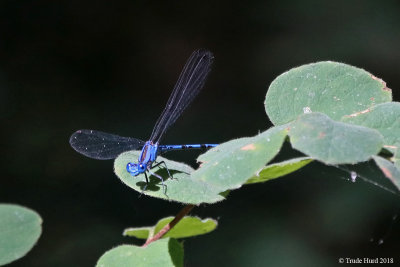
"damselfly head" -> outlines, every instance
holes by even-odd
[[[132,163],[131,162],[127,164],[126,168],[129,173],[134,176],[136,176],[140,174],[145,172],[147,169],[147,165],[142,163],[138,164],[134,163]]]
[[[128,163],[126,167],[127,170],[131,175],[136,176],[140,173],[139,169],[138,168],[138,164],[134,163]]]

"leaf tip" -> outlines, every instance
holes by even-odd
[[[393,91],[391,89],[387,87],[386,82],[379,78],[371,74],[371,78],[375,80],[380,82],[383,86],[382,90],[389,92]]]

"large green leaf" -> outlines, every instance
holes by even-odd
[[[378,154],[382,147],[383,143],[383,136],[377,131],[366,127],[338,122],[331,119],[326,115],[321,113],[310,113],[301,115],[298,119],[291,124],[289,134],[292,146],[296,149],[311,157],[328,164],[352,164],[368,160],[374,155]]]
[[[18,205],[10,204],[0,204],[0,265],[4,265],[22,257],[32,248],[37,241],[41,233],[41,229],[42,219],[35,211]]]
[[[397,151],[398,148],[396,143],[400,143],[400,102],[390,102],[377,105],[363,111],[353,114],[344,116],[341,121],[345,122],[360,125],[378,130],[384,138],[384,147],[389,150],[393,152]]]
[[[164,161],[174,179],[168,178],[168,174],[164,167],[161,165],[150,170],[164,178],[165,189],[161,184],[161,180],[156,177],[148,175],[150,180],[149,185],[146,186],[144,174],[133,176],[127,172],[126,165],[130,162],[137,162],[140,151],[129,151],[118,156],[114,163],[114,168],[115,172],[122,182],[128,186],[139,192],[150,196],[183,203],[195,204],[206,203],[213,203],[225,199],[218,193],[222,192],[217,188],[207,183],[192,178],[190,174],[193,170],[191,167],[185,164],[169,160],[160,156],[156,158],[158,162]]]
[[[262,169],[254,176],[249,179],[246,183],[247,184],[257,183],[269,181],[269,180],[281,177],[298,170],[313,161],[310,157],[300,157],[281,162],[272,164],[266,166]]]
[[[345,115],[353,114],[367,109],[377,104],[392,101],[391,90],[387,88],[385,83],[364,70],[341,63],[327,61],[304,65],[290,70],[277,77],[271,84],[267,93],[265,103],[266,111],[271,121],[276,125],[281,125],[290,122],[297,118],[300,114],[310,112],[319,112],[324,113],[334,120],[339,120]]]
[[[132,245],[122,245],[112,249],[103,254],[97,263],[96,267],[142,267],[165,266],[178,267],[183,266],[183,246],[177,240],[169,238],[164,238],[151,243],[146,247],[140,247]]]
[[[192,173],[192,178],[212,184],[220,188],[221,192],[227,190],[238,188],[242,186],[248,179],[254,175],[262,168],[278,153],[287,134],[286,126],[274,127],[254,137],[244,138],[233,140],[222,144],[210,150],[197,159],[202,163],[201,167]]]
[[[209,218],[203,220],[197,217],[185,216],[169,231],[162,237],[164,238],[168,237],[177,238],[184,238],[192,236],[200,235],[208,233],[214,230],[217,225],[217,221]],[[151,227],[131,228],[126,229],[123,234],[129,236],[136,237],[142,239],[146,239],[150,236],[154,236],[156,234],[166,225],[172,221],[175,217],[168,217],[162,219],[158,221],[156,225]]]
[[[391,162],[379,156],[373,156],[373,158],[378,166],[382,171],[385,176],[400,190],[400,169],[397,167]]]

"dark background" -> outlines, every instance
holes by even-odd
[[[69,136],[77,129],[95,129],[146,140],[163,108],[184,63],[193,50],[204,47],[214,52],[215,58],[213,70],[203,91],[167,134],[163,143],[224,142],[234,138],[254,135],[270,127],[263,103],[268,86],[276,76],[293,67],[321,60],[339,61],[363,68],[386,81],[398,100],[400,95],[400,4],[396,1],[198,1],[184,3],[136,1],[4,1],[0,2],[0,81],[1,169],[0,202],[21,204],[36,210],[43,218],[43,232],[38,243],[28,255],[9,266],[93,266],[104,252],[122,243],[140,245],[140,241],[120,235],[125,227],[153,225],[158,219],[178,213],[182,205],[139,195],[120,182],[112,172],[112,161],[97,161],[86,158],[72,150],[68,142]],[[400,222],[391,218],[399,213],[400,197],[363,182],[350,183],[350,173],[314,163],[296,173],[267,183],[244,187],[231,193],[226,201],[213,205],[203,205],[193,210],[192,215],[217,218],[220,226],[214,233],[185,240],[185,266],[336,266],[340,257],[394,257],[399,264]],[[356,170],[392,188],[372,164],[365,164]],[[194,164],[197,152],[175,152],[168,154],[169,158]],[[277,160],[291,157],[290,146],[286,145]]]

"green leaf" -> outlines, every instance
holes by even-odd
[[[267,93],[265,103],[266,112],[274,125],[281,125],[294,120],[301,114],[309,112],[319,112],[324,113],[334,120],[339,120],[345,115],[353,114],[367,109],[377,104],[391,101],[392,97],[390,89],[386,87],[385,82],[379,79],[362,69],[341,63],[326,61],[301,66],[290,70],[277,77],[271,84]]]
[[[126,236],[135,237],[139,239],[147,239],[150,235],[153,236],[154,228],[155,227],[131,227],[133,228],[128,228],[124,230],[123,235]]]
[[[127,172],[126,165],[130,162],[136,162],[140,153],[139,151],[129,151],[118,156],[114,163],[114,170],[116,174],[126,185],[142,194],[163,199],[185,203],[195,204],[206,203],[212,203],[223,200],[223,196],[219,195],[220,191],[216,188],[204,182],[193,179],[190,174],[193,170],[191,167],[185,164],[169,160],[160,156],[156,157],[158,162],[164,161],[174,179],[168,178],[168,174],[162,165],[159,166],[152,169],[152,171],[164,178],[165,190],[157,177],[149,176],[149,184],[146,188],[145,175],[141,174],[137,176],[133,176]]]
[[[350,123],[367,127],[375,129],[379,131],[382,135],[384,139],[384,148],[388,149],[389,151],[393,152],[397,151],[398,147],[396,143],[400,143],[400,102],[391,102],[377,105],[363,111],[349,115],[344,116],[342,119],[343,122]]]
[[[289,134],[292,146],[298,150],[313,158],[328,164],[353,164],[359,162],[366,161],[381,150],[383,143],[383,136],[377,131],[366,127],[338,122],[334,121],[323,113],[314,113],[304,114],[291,124]]]
[[[41,233],[41,229],[42,219],[35,211],[18,205],[10,204],[0,204],[0,266],[16,260],[24,256],[27,252],[31,250],[34,245],[37,241]]]
[[[382,171],[385,176],[400,190],[400,169],[396,167],[393,163],[379,156],[373,156],[373,158],[378,166]]]
[[[313,161],[310,157],[300,157],[281,162],[268,165],[262,169],[254,176],[249,179],[246,183],[247,184],[257,183],[269,181],[269,180],[281,177],[298,170]]]
[[[210,232],[214,230],[217,225],[217,221],[209,218],[203,220],[197,217],[185,216],[165,235],[162,238],[170,237],[175,238],[183,238],[205,234]],[[126,229],[123,234],[129,236],[133,236],[142,239],[148,239],[149,235],[153,236],[159,232],[163,227],[172,221],[175,217],[168,217],[162,219],[158,221],[156,225],[152,227],[132,228]],[[148,234],[145,236],[146,232]]]
[[[178,267],[183,266],[183,246],[177,240],[169,238],[164,238],[151,243],[146,247],[140,247],[132,245],[122,245],[112,249],[103,254],[97,263],[96,267],[132,267],[161,266],[166,267],[171,266]]]
[[[286,124],[285,126],[274,127],[254,137],[244,138],[233,140],[222,144],[210,150],[198,158],[198,161],[202,162],[200,168],[192,173],[193,179],[207,182],[220,188],[221,192],[226,190],[238,188],[254,175],[262,168],[278,153],[287,134]]]
[[[203,219],[203,220],[197,217],[186,216],[167,233],[164,237],[180,238],[184,238],[194,236],[206,234],[216,229],[217,225],[217,221],[210,218]],[[173,220],[173,216],[169,218],[165,218],[159,221],[155,228],[155,234],[157,234],[162,228]]]

